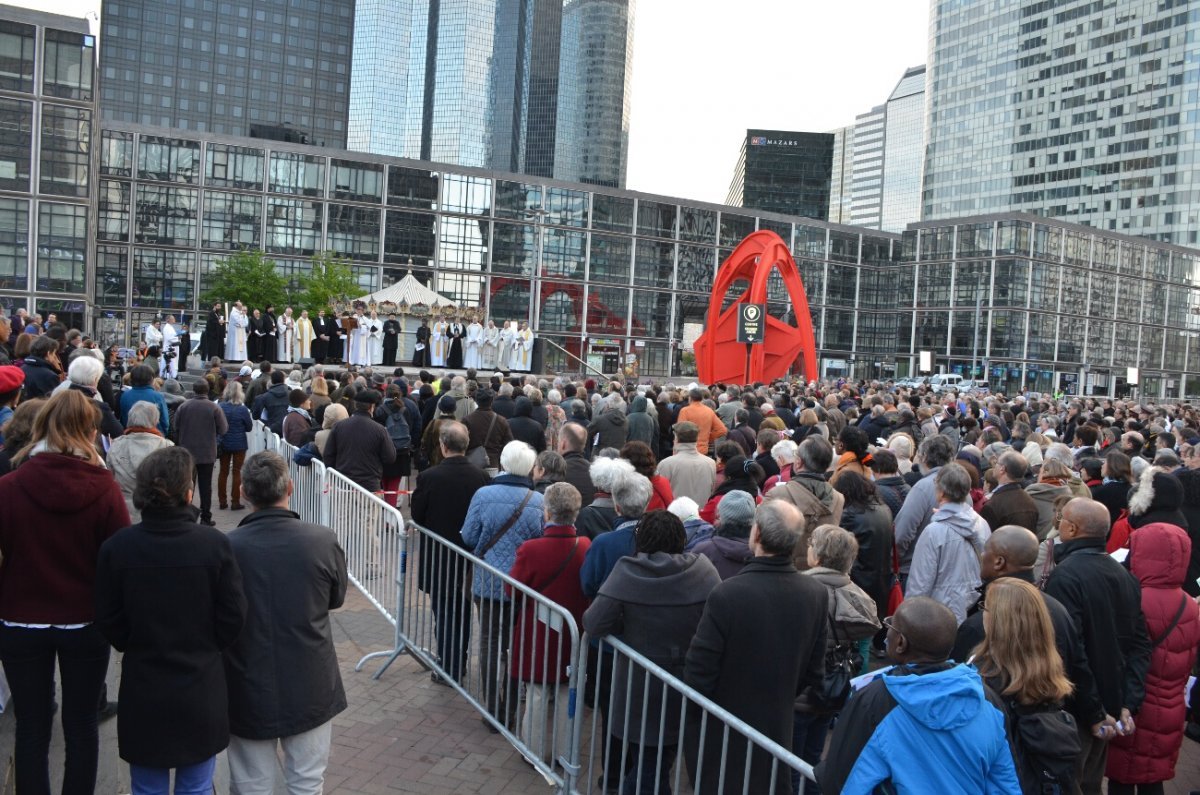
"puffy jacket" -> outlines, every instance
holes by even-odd
[[[274,385],[263,394],[258,396],[253,403],[252,416],[263,420],[265,425],[277,434],[282,434],[282,423],[290,406],[289,395],[289,390],[285,382]]]
[[[516,520],[496,543],[481,556],[480,551],[489,545],[494,535],[500,532],[534,487],[529,479],[504,473],[494,478],[491,484],[478,490],[472,498],[462,530],[463,541],[467,548],[503,573],[510,571],[516,561],[516,553],[521,544],[530,539],[541,537],[543,529],[543,496],[535,492],[531,494]],[[507,600],[501,580],[476,566],[472,591],[475,596],[497,600]]]
[[[131,387],[120,394],[119,406],[120,410],[120,422],[127,427],[129,410],[138,402],[148,402],[158,407],[159,411],[158,429],[164,436],[170,432],[170,417],[166,401],[161,393],[149,386]]]
[[[827,758],[816,768],[817,780],[825,793],[869,793],[889,779],[895,792],[929,795],[958,795],[962,793],[1001,793],[1019,795],[1021,791],[1005,729],[1003,703],[985,687],[976,670],[966,664],[897,665],[850,697],[837,723]]]
[[[248,434],[253,431],[253,421],[249,409],[244,405],[225,402],[217,403],[226,417],[228,428],[220,441],[221,448],[228,452],[248,451]]]
[[[979,556],[990,533],[987,523],[968,505],[957,503],[946,503],[938,508],[917,543],[907,583],[906,597],[927,596],[950,608],[960,624],[966,619],[967,610],[977,601],[978,591],[981,584]]]
[[[1151,642],[1157,644],[1152,651],[1145,684],[1145,698],[1136,717],[1136,731],[1132,736],[1115,738],[1110,744],[1107,765],[1109,779],[1130,784],[1147,784],[1174,779],[1186,718],[1184,692],[1200,642],[1200,613],[1195,602],[1181,588],[1190,560],[1191,544],[1186,532],[1175,525],[1155,522],[1136,530],[1130,538],[1130,568],[1141,584],[1141,604]],[[1168,634],[1168,629],[1178,614],[1179,620]]]
[[[173,446],[173,442],[158,434],[136,429],[129,429],[124,435],[113,441],[105,461],[121,489],[132,523],[141,522],[141,514],[133,506],[132,496],[137,480],[136,475],[138,466],[151,453],[163,448]]]

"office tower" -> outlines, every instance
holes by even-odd
[[[154,0],[115,0],[102,6],[101,104],[105,119],[198,131],[303,142],[336,147],[345,147],[355,1],[351,0],[314,0],[302,4],[280,0],[239,0],[233,3],[165,3]]]
[[[882,105],[856,117],[854,128],[854,142],[852,166],[851,224],[878,227],[881,211],[886,107]]]
[[[1179,244],[1200,243],[1200,175],[1194,144],[1200,134],[1200,94],[1194,88],[1200,19],[1191,5],[1159,0],[1127,0],[1069,4],[1010,0],[986,5],[936,0],[931,8],[927,153],[923,189],[923,218],[932,219],[1005,211],[1025,211]]]
[[[831,174],[831,185],[828,220],[833,223],[849,224],[851,215],[854,140],[855,126],[851,125],[833,130],[834,141]]]
[[[610,187],[624,187],[626,182],[632,73],[634,0],[567,0],[563,8],[557,134],[554,176],[560,179]]]
[[[834,135],[830,133],[814,133],[766,130],[747,130],[726,202],[730,205],[824,220],[828,217],[834,144]]]

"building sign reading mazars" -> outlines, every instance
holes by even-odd
[[[800,146],[800,142],[793,139],[781,139],[771,138],[764,136],[752,136],[749,143],[753,146],[770,146],[793,147]]]

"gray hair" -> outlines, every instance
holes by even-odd
[[[836,525],[824,524],[817,527],[810,536],[810,547],[821,566],[846,574],[850,572],[858,553],[858,542],[852,533]]]
[[[1009,450],[998,457],[995,464],[998,468],[1003,470],[1008,478],[1015,481],[1020,481],[1029,467],[1029,463],[1025,457],[1020,453],[1015,451]]]
[[[798,447],[793,441],[785,439],[775,444],[771,449],[770,453],[773,459],[780,460],[790,463],[795,461]]]
[[[1057,442],[1051,444],[1045,451],[1043,457],[1045,461],[1055,460],[1066,465],[1068,469],[1073,470],[1076,468],[1076,464],[1073,452],[1067,445],[1061,442]]]
[[[589,469],[590,478],[594,486],[600,491],[611,494],[618,475],[625,473],[631,473],[635,471],[632,463],[625,459],[600,457],[593,462]]]
[[[236,380],[231,380],[227,385],[222,395],[222,401],[230,403],[234,405],[242,405],[244,402],[244,393],[241,383]]]
[[[157,426],[160,418],[160,411],[156,404],[146,401],[137,401],[130,409],[128,413],[128,423],[129,427],[134,427],[153,428]]]
[[[465,425],[456,421],[442,420],[438,427],[438,436],[440,444],[446,447],[448,451],[457,454],[465,453],[469,444],[469,433]]]
[[[569,483],[559,482],[551,485],[544,493],[544,508],[547,519],[553,524],[566,525],[574,524],[581,507],[581,496],[576,487]]]
[[[970,498],[971,484],[971,479],[967,472],[961,465],[952,462],[942,467],[935,475],[935,485],[937,490],[944,499],[953,503],[967,503]]]
[[[505,472],[520,477],[528,477],[536,460],[536,453],[530,445],[522,441],[514,440],[505,445],[500,456],[501,469]]]
[[[501,384],[499,391],[499,395],[503,397],[511,397],[513,394],[513,388],[512,383],[506,382]]]
[[[810,435],[798,446],[797,457],[805,471],[816,473],[824,472],[832,461],[833,453],[833,448],[823,437]]]
[[[547,402],[553,405],[557,405],[560,404],[562,399],[560,390],[554,389],[550,389],[546,394],[546,398]]]
[[[104,366],[100,361],[90,355],[76,358],[70,364],[68,370],[68,376],[71,383],[83,386],[95,387],[103,373]]]
[[[609,394],[605,400],[605,411],[610,411],[623,410],[625,407],[625,403],[620,394],[614,392]]]
[[[559,453],[551,450],[546,450],[536,456],[535,468],[540,468],[544,476],[553,481],[560,481],[565,480],[566,476],[565,461]]]
[[[277,453],[270,451],[262,451],[247,458],[242,468],[241,476],[242,490],[252,506],[257,509],[267,508],[277,504],[286,497],[290,481],[288,465],[284,458]]]
[[[924,440],[919,447],[919,456],[924,465],[930,469],[944,466],[953,460],[955,453],[955,445],[947,435],[937,434]]]
[[[755,524],[759,533],[759,542],[765,552],[772,555],[792,555],[804,532],[805,520],[800,510],[790,503],[780,500],[768,500],[758,507],[755,516]]]
[[[649,479],[642,475],[633,471],[622,472],[614,479],[612,494],[614,505],[618,513],[625,519],[641,519],[653,494],[653,489]]]

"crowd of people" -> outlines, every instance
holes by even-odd
[[[247,457],[247,436],[258,419],[297,447],[296,463],[318,460],[393,503],[411,492],[410,514],[440,545],[422,542],[417,569],[433,608],[442,672],[462,682],[476,647],[490,728],[507,725],[531,746],[546,739],[542,717],[566,709],[567,670],[529,653],[546,642],[540,620],[512,607],[512,588],[444,550],[463,549],[562,606],[593,636],[613,635],[814,766],[821,792],[867,792],[889,781],[897,792],[1101,792],[1162,792],[1186,735],[1200,741],[1200,710],[1184,700],[1200,636],[1200,411],[1185,404],[945,393],[884,383],[642,384],[522,375],[310,367],[214,358],[188,391],[142,363],[114,384],[101,353],[55,325],[37,336],[19,366],[0,366],[0,650],[18,716],[18,788],[44,792],[55,658],[60,665],[70,781],[94,780],[96,735],[110,646],[125,653],[119,707],[121,753],[144,783],[175,767],[203,782],[225,744],[240,792],[256,792],[278,739],[293,744],[296,782],[318,780],[328,751],[328,719],[344,706],[326,615],[345,597],[345,561],[330,530],[303,524],[287,510],[287,463],[271,452]],[[649,736],[634,729],[679,716],[679,694],[619,677],[597,647],[589,650],[587,696],[618,753],[606,755],[601,786],[616,793],[667,791],[676,759],[690,770],[723,751],[668,731]],[[728,748],[725,764],[757,792],[770,791],[761,758]],[[272,648],[271,621],[305,627],[299,661]],[[251,512],[228,537],[213,529],[212,481],[221,507]],[[634,688],[637,706],[615,706],[608,694]],[[259,703],[267,692],[280,693],[293,712]],[[781,794],[798,784],[777,776]]]

